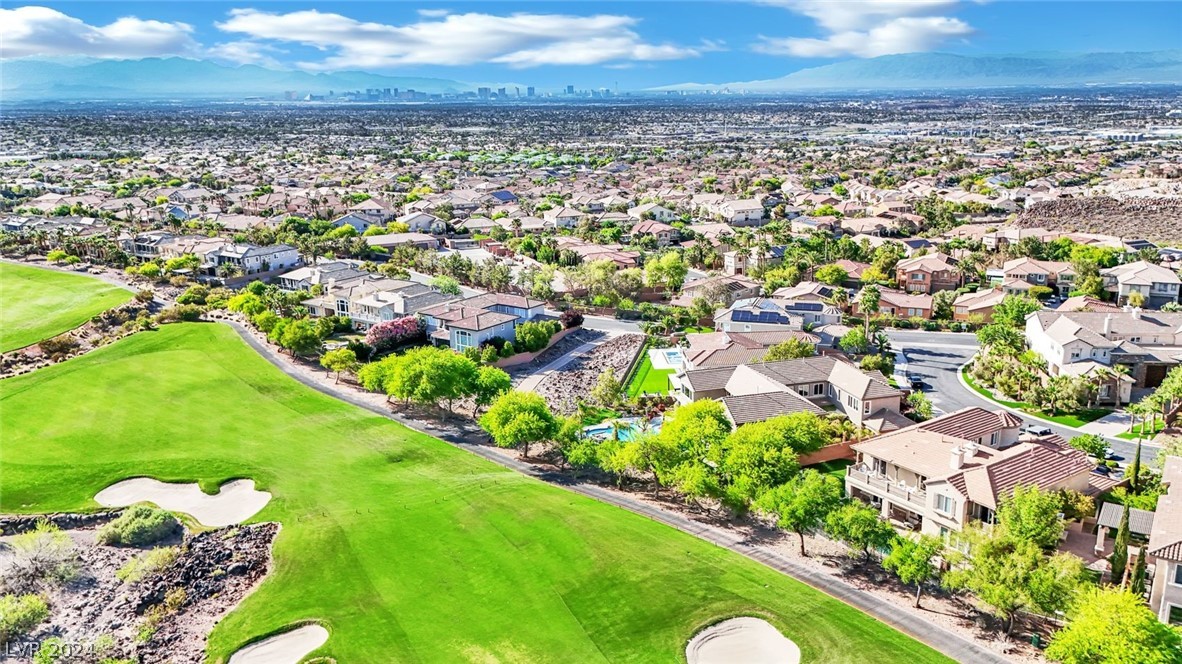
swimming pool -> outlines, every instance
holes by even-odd
[[[682,368],[684,361],[684,357],[682,349],[668,349],[663,351],[662,352],[666,361],[672,368]]]
[[[629,426],[618,433],[621,441],[629,441],[636,437],[639,432],[646,431],[652,433],[660,432],[662,418],[658,417],[649,421],[645,427],[641,418],[628,418],[619,420]],[[589,438],[608,439],[615,435],[611,420],[606,422],[584,428],[584,435]]]

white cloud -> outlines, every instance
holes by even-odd
[[[216,44],[208,49],[207,54],[214,59],[227,61],[237,64],[245,64],[258,65],[270,68],[279,68],[283,66],[270,54],[286,52],[270,44],[246,40],[241,40]]]
[[[105,26],[94,26],[50,8],[34,6],[0,10],[0,57],[8,58],[35,55],[81,55],[100,58],[137,58],[170,55],[193,55],[200,48],[191,35],[193,28],[186,23],[145,20],[130,16],[121,18]]]
[[[779,6],[811,18],[828,34],[818,38],[790,37],[762,37],[754,47],[757,51],[770,54],[803,57],[837,57],[849,55],[860,57],[874,57],[891,54],[930,51],[956,38],[965,38],[974,33],[974,29],[963,20],[935,14],[957,7],[959,0],[845,0],[837,2],[822,0],[763,0],[763,4]]]
[[[519,13],[501,16],[480,13],[450,14],[404,25],[363,22],[338,14],[307,10],[279,14],[250,9],[233,9],[228,20],[216,24],[219,29],[255,39],[304,44],[329,53],[322,61],[298,63],[302,68],[317,70],[370,69],[412,65],[466,65],[489,62],[520,68],[547,65],[586,65],[625,61],[649,61],[688,58],[718,47],[710,43],[699,47],[646,43],[632,28],[638,21],[629,16],[611,15],[581,16]]]

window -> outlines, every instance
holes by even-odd
[[[874,474],[886,476],[887,471],[887,465],[884,459],[872,459],[872,466]]]
[[[349,304],[348,300],[342,299],[338,299],[336,305],[337,315],[344,315],[350,312]]]
[[[820,396],[824,395],[825,391],[825,383],[815,383],[812,388],[812,396]]]
[[[1169,625],[1182,625],[1182,607],[1174,605],[1170,605],[1169,613],[1167,619]]]
[[[1099,397],[1104,398],[1109,398],[1111,390],[1111,385],[1106,384],[1099,387],[1098,393]]]
[[[870,401],[864,401],[863,404],[863,413],[866,414],[870,414],[871,410],[870,410],[872,405]]]
[[[1173,583],[1176,585],[1182,585],[1182,564],[1175,563],[1174,568]]]
[[[954,507],[954,502],[951,497],[944,495],[936,495],[935,500],[935,507],[937,511],[948,514],[952,514]]]
[[[925,276],[921,273],[912,273],[911,276],[911,280],[916,281],[923,281],[924,277]]]
[[[455,339],[456,349],[459,350],[472,346],[472,336],[470,332],[463,330],[455,330]]]

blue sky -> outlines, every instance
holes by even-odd
[[[47,55],[128,58],[173,55],[314,71],[360,70],[481,82],[510,82],[547,88],[561,86],[638,88],[691,81],[715,83],[777,77],[796,70],[846,59],[904,52],[940,51],[966,54],[1151,50],[1182,48],[1182,8],[1174,2],[1104,2],[961,0],[768,0],[720,2],[228,2],[6,2],[0,13],[0,57]]]

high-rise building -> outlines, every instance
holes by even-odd
[[[566,94],[568,95],[572,95],[575,93],[575,89],[574,85],[567,85],[566,88]]]
[[[478,94],[479,98],[487,100],[490,96],[491,90],[489,87],[478,87]]]
[[[527,89],[527,97],[534,97],[535,95],[535,87],[533,86],[528,86]]]
[[[503,99],[507,97],[507,92],[505,87],[500,87],[497,92],[498,98]]]

